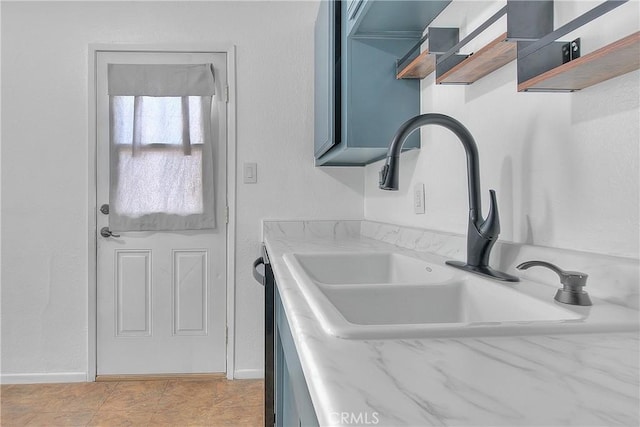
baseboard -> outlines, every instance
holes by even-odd
[[[96,382],[110,382],[133,381],[146,381],[169,380],[213,380],[226,378],[226,373],[198,373],[194,374],[133,374],[111,375],[96,375]]]
[[[0,384],[26,384],[49,383],[88,382],[94,382],[93,378],[88,380],[86,372],[65,372],[61,373],[36,373],[14,374],[0,374]],[[198,379],[210,379],[214,377],[219,377],[224,378],[225,373],[219,374],[209,374],[183,375],[139,376],[135,375],[117,376],[97,376],[97,381],[120,381],[131,380],[183,378]],[[233,379],[264,379],[264,369],[237,369],[233,375]]]
[[[87,372],[63,372],[61,373],[35,373],[13,374],[0,374],[0,384],[26,384],[51,383],[88,382]]]
[[[234,379],[264,379],[264,369],[237,369],[234,373]]]

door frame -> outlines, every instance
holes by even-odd
[[[227,78],[228,92],[227,115],[227,156],[226,161],[227,175],[226,186],[228,217],[226,240],[226,322],[227,332],[226,355],[226,377],[233,380],[235,369],[235,280],[236,202],[236,72],[235,68],[236,56],[236,46],[232,44],[201,44],[197,43],[177,44],[148,44],[97,43],[88,45],[88,203],[87,207],[88,229],[88,303],[87,322],[88,326],[87,369],[87,382],[95,381],[97,370],[97,203],[97,159],[96,152],[97,146],[96,89],[96,60],[98,52],[157,52],[178,53],[182,52],[227,53]]]

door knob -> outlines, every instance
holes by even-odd
[[[105,238],[112,237],[120,237],[120,235],[118,234],[114,234],[114,233],[110,231],[108,227],[102,227],[100,230],[100,235]]]

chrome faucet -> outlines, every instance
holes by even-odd
[[[397,190],[399,179],[399,157],[403,143],[412,132],[425,125],[438,125],[446,128],[453,132],[460,140],[466,152],[467,164],[469,207],[468,229],[467,236],[467,262],[451,261],[445,261],[449,265],[470,272],[502,281],[517,282],[518,278],[509,274],[495,270],[488,265],[491,250],[498,238],[500,227],[497,202],[494,190],[490,190],[490,207],[487,219],[482,219],[479,177],[479,166],[477,146],[474,139],[470,133],[460,122],[453,118],[442,114],[430,113],[414,117],[403,123],[396,133],[388,149],[386,162],[380,172],[379,188],[386,190]]]

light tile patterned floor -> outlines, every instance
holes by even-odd
[[[208,380],[176,380],[104,382],[57,384],[1,385],[0,398],[0,425],[4,427],[33,426],[227,426],[263,426],[263,380],[239,380],[229,381],[223,378]]]

